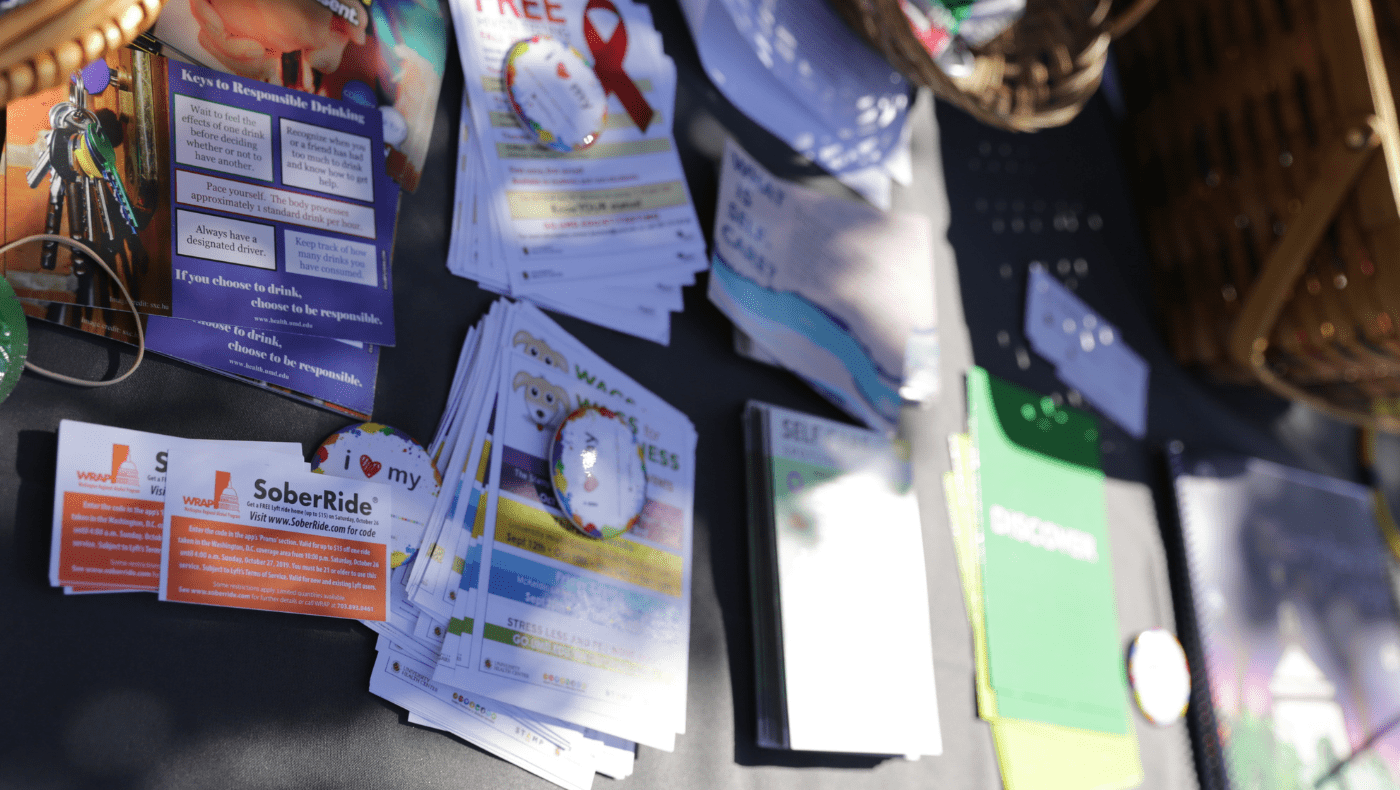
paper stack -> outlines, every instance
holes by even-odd
[[[721,171],[709,298],[736,325],[745,355],[788,368],[842,409],[870,427],[893,433],[902,401],[920,402],[938,393],[939,348],[934,297],[932,222],[924,215],[884,213],[856,201],[822,195],[773,176],[732,141],[725,148]]]
[[[689,632],[695,430],[682,415],[572,338],[531,305],[501,300],[469,334],[462,349],[447,409],[429,450],[443,474],[443,488],[412,560],[394,573],[389,621],[368,624],[382,635],[371,691],[410,710],[410,720],[449,731],[564,787],[588,787],[595,770],[617,778],[630,773],[634,741],[669,751],[684,727]],[[647,496],[638,524],[619,537],[598,541],[565,525],[548,460],[557,425],[575,409],[592,404],[617,412],[643,443]]]
[[[456,202],[448,267],[455,274],[476,280],[488,290],[528,300],[543,307],[667,345],[671,312],[682,310],[681,288],[706,266],[703,239],[672,134],[676,80],[675,64],[666,56],[647,7],[627,0],[563,0],[546,4],[519,3],[451,2],[466,83],[460,131]],[[590,62],[606,95],[607,112],[596,143],[569,153],[549,149],[520,124],[507,93],[506,54],[517,42],[540,35],[571,46]],[[578,79],[592,75],[571,74],[560,62],[560,78]]]
[[[312,95],[125,48],[87,66],[78,80],[9,104],[5,136],[2,240],[9,241],[54,231],[83,242],[111,266],[135,300],[137,319],[109,279],[88,257],[51,242],[29,243],[4,255],[2,270],[29,314],[134,345],[140,320],[149,349],[351,414],[372,412],[379,346],[395,345],[391,258],[399,189],[386,172],[382,120],[379,109]]]
[[[51,583],[71,593],[157,592],[159,600],[379,621],[388,615],[389,544],[395,512],[393,488],[382,481],[331,479],[310,471],[295,443],[201,441],[65,420],[60,424],[49,575]]]
[[[942,753],[935,682],[921,524],[906,452],[886,435],[763,404],[749,403],[744,416],[750,504],[750,539],[758,692],[758,743],[767,748],[918,756]],[[881,672],[851,672],[869,653],[866,639],[831,639],[832,622],[859,623],[866,634],[879,634]],[[831,699],[841,698],[840,715],[831,715]]]
[[[1010,790],[1079,790],[1134,787],[1144,778],[1133,723],[1129,716],[1125,666],[1119,640],[1097,427],[1093,417],[995,378],[974,367],[966,377],[970,434],[951,437],[952,470],[944,479],[962,584],[974,638],[978,714],[991,725],[1004,785]]]
[[[882,210],[890,208],[893,183],[910,184],[913,178],[908,113],[912,89],[906,79],[857,36],[828,3],[787,4],[755,0],[681,0],[702,65],[718,90],[742,112],[801,154],[828,171]]]

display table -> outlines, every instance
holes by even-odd
[[[1167,565],[1157,524],[1170,511],[1155,452],[1168,437],[1217,445],[1335,474],[1348,474],[1346,430],[1308,417],[1280,419],[1284,407],[1264,398],[1236,402],[1175,370],[1151,328],[1147,269],[1116,158],[1106,105],[1099,100],[1072,126],[1027,137],[994,132],[940,106],[941,151],[929,97],[922,96],[915,112],[915,186],[897,191],[896,209],[945,216],[944,197],[926,186],[946,167],[956,265],[945,247],[936,263],[944,390],[934,407],[907,415],[920,485],[944,755],[920,760],[773,752],[754,747],[754,687],[740,412],[750,397],[838,419],[842,416],[792,375],[734,355],[730,324],[705,300],[703,284],[686,290],[686,311],[674,320],[671,346],[664,347],[565,318],[565,328],[691,418],[698,429],[695,562],[687,729],[673,754],[642,748],[629,787],[642,788],[783,787],[992,788],[999,782],[989,729],[975,716],[971,648],[941,490],[946,435],[963,429],[962,374],[972,358],[995,373],[1047,393],[1064,391],[1048,365],[1026,349],[1020,328],[1026,266],[1033,259],[1071,267],[1081,295],[1113,321],[1153,366],[1150,441],[1137,443],[1112,426],[1103,431],[1113,549],[1122,635],[1173,622]],[[151,594],[65,596],[47,584],[57,425],[66,418],[199,438],[299,441],[308,451],[348,419],[157,356],[121,385],[89,392],[27,374],[0,411],[0,629],[5,702],[0,708],[0,787],[280,788],[547,787],[545,782],[454,738],[405,723],[405,712],[367,693],[375,635],[356,622],[158,602]],[[425,441],[434,434],[463,337],[494,297],[444,269],[462,79],[454,52],[439,107],[432,162],[418,191],[402,201],[394,262],[398,346],[382,354],[374,417]],[[669,0],[656,0],[653,12],[680,72],[675,130],[697,208],[707,231],[713,217],[717,160],[728,133],[778,174],[837,188],[726,103],[704,77],[678,9]],[[130,363],[130,349],[33,321],[31,359],[66,373],[98,378]],[[1155,728],[1136,718],[1148,788],[1190,788],[1197,784],[1185,727]],[[881,672],[877,639],[866,661],[851,672]],[[831,639],[858,638],[833,622]]]

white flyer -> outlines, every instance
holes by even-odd
[[[176,447],[186,450],[243,447],[253,452],[291,456],[300,461],[302,449],[297,443],[203,441],[63,419],[59,429],[49,576],[51,585],[71,587],[73,592],[124,591],[157,591],[159,585],[161,536],[170,453]]]
[[[431,667],[399,649],[381,647],[370,683],[370,692],[407,709],[423,723],[451,732],[516,765],[570,790],[586,790],[591,787],[595,771],[592,751],[581,737],[571,744],[548,740],[515,715],[515,711],[494,701],[434,683],[431,677]]]
[[[873,428],[892,432],[903,400],[921,401],[937,394],[938,342],[934,293],[932,221],[924,215],[884,213],[858,202],[822,195],[777,178],[731,141],[726,145],[720,179],[709,297],[762,352],[798,375],[835,404]]]
[[[528,305],[518,305],[513,331],[524,331],[553,350],[556,364],[546,364],[515,347],[503,359],[492,478],[499,486],[490,488],[469,664],[457,667],[453,683],[530,710],[664,749],[673,747],[675,733],[683,732],[688,654],[695,431],[684,416],[596,356]],[[588,538],[561,524],[547,470],[551,429],[572,409],[594,402],[622,414],[645,444],[649,496],[639,524],[624,536],[604,541]]]
[[[509,280],[513,288],[534,282],[633,270],[655,264],[669,254],[664,249],[641,253],[641,247],[680,248],[692,253],[704,244],[671,132],[675,81],[675,65],[666,57],[645,7],[627,0],[564,0],[544,6],[531,3],[522,15],[514,4],[453,3],[478,149],[485,157],[492,211],[512,269]],[[608,93],[608,123],[598,142],[582,152],[566,154],[544,150],[515,121],[504,90],[503,61],[510,45],[532,35],[549,35],[589,55]]]
[[[304,464],[249,450],[224,446],[216,453],[172,450],[164,521],[159,600],[381,621],[387,619],[389,603],[389,540],[394,488],[378,483],[330,477],[310,472]]]

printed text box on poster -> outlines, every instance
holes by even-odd
[[[375,238],[374,211],[371,207],[218,178],[183,170],[176,170],[176,199],[179,203],[262,219],[333,231],[371,239]]]
[[[276,270],[275,230],[273,226],[249,222],[184,210],[177,210],[177,254],[270,270]]]
[[[371,160],[372,142],[370,138],[282,118],[281,123],[282,178],[284,184],[369,202],[374,200]]]
[[[175,124],[175,151],[177,163],[209,169],[266,181],[272,181],[271,115],[176,94],[174,98]]]
[[[376,249],[373,245],[295,231],[288,229],[284,234],[285,268],[287,272],[371,286],[377,286]]]

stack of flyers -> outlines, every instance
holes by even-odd
[[[934,288],[932,223],[925,215],[882,212],[857,201],[823,195],[775,177],[732,141],[726,144],[719,184],[709,299],[734,323],[743,355],[790,369],[829,400],[870,427],[892,434],[898,422],[901,402],[926,402],[937,394],[939,354]]]
[[[785,4],[762,0],[681,0],[680,4],[690,28],[702,66],[716,88],[744,114],[884,211],[890,209],[893,183],[912,183],[911,131],[907,121],[912,86],[846,24],[828,3]]]
[[[634,741],[669,751],[684,728],[690,608],[695,432],[688,419],[580,344],[531,305],[501,300],[469,334],[462,350],[447,409],[428,451],[443,474],[443,485],[411,561],[394,571],[389,618],[369,625],[381,635],[370,691],[410,710],[410,720],[449,731],[563,787],[588,787],[595,771],[617,778],[630,774]],[[646,474],[646,501],[632,530],[608,539],[590,538],[568,525],[548,461],[556,429],[571,412],[586,406],[605,407],[627,424],[639,443]]]
[[[3,273],[31,315],[116,339],[136,343],[136,320],[143,323],[149,349],[357,415],[372,412],[379,346],[395,344],[390,262],[399,189],[386,174],[382,121],[378,110],[306,94],[124,48],[88,66],[74,82],[12,103],[7,109],[2,240],[12,241],[42,232],[58,232],[86,243],[111,266],[133,297],[140,319],[130,315],[112,283],[90,260],[52,242],[27,244],[4,255]]]
[[[556,4],[451,2],[466,81],[461,118],[456,204],[448,266],[453,273],[479,281],[483,288],[663,344],[669,343],[670,313],[683,309],[680,290],[705,266],[704,242],[673,137],[676,68],[664,52],[647,7],[629,0],[562,0]],[[547,90],[525,95],[527,80],[539,77],[539,69],[527,73],[525,56],[506,61],[521,43],[562,57],[547,74],[566,98],[576,96],[593,110],[592,122],[576,149],[556,150],[540,141],[563,141],[579,119],[574,110],[545,117]],[[536,124],[531,111],[545,119]]]
[[[753,401],[743,413],[750,514],[749,538],[756,665],[758,743],[765,748],[882,754],[939,755],[942,751],[921,525],[906,444],[884,434]],[[859,639],[830,640],[832,622],[860,622],[865,633],[881,633],[881,672],[850,672],[869,647]],[[841,716],[829,715],[832,696],[843,698]]]
[[[388,616],[389,546],[394,489],[381,483],[327,478],[308,469],[296,444],[192,440],[65,420],[60,425],[49,580],[69,593],[158,592],[160,600],[379,621]]]
[[[973,639],[977,712],[991,727],[1005,789],[1058,788],[1065,790],[1130,788],[1144,781],[1135,727],[1129,713],[1126,668],[1120,641],[1097,423],[1091,415],[1008,383],[974,366],[967,373],[968,433],[950,437],[951,470],[943,478],[955,549]]]

